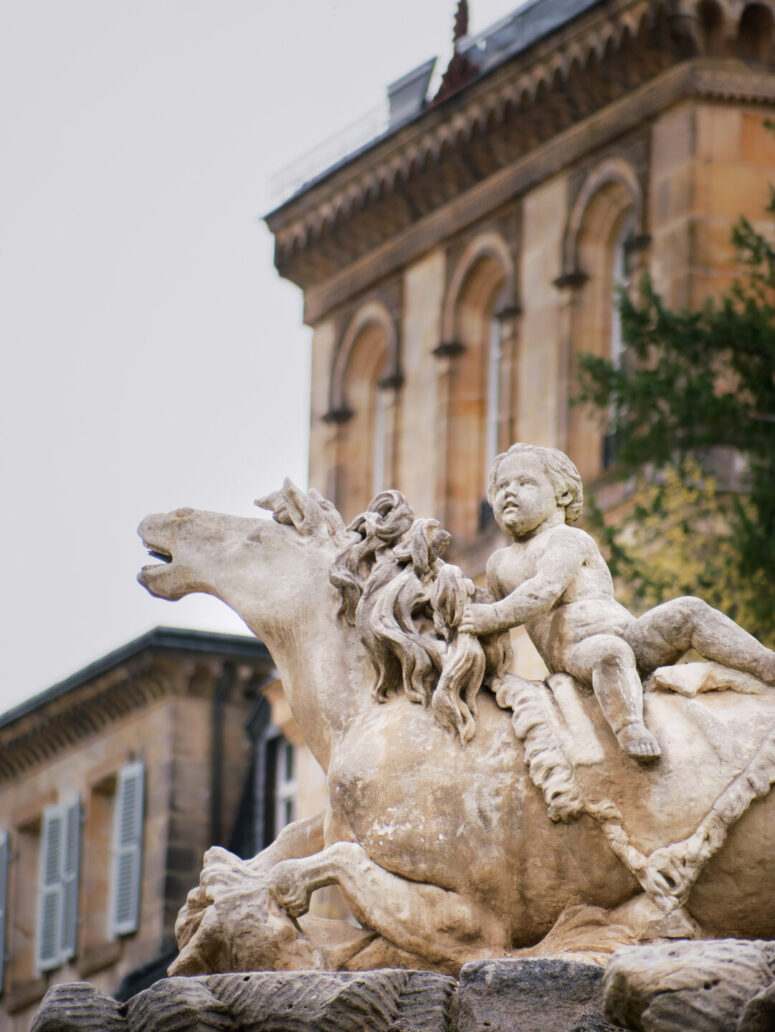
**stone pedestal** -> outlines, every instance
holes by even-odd
[[[771,1032],[775,1027],[775,943],[719,939],[711,942],[674,942],[626,948],[615,953],[604,974],[602,967],[564,959],[486,960],[464,964],[458,979],[433,972],[387,969],[358,972],[324,972],[316,971],[239,973],[163,979],[122,1005],[83,982],[53,987],[47,995],[30,1032],[621,1032],[624,1028],[646,1032]]]

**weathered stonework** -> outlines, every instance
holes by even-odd
[[[565,1032],[619,1032],[622,1028],[639,1032],[771,1032],[774,991],[771,944],[724,940],[713,942],[630,948],[613,957],[604,976],[602,967],[564,960],[490,960],[464,966],[459,980],[429,972],[386,969],[356,973],[315,972],[234,974],[163,979],[122,1006],[84,982],[58,986],[49,991],[30,1032],[272,1032]]]
[[[151,553],[168,561],[142,569],[138,579],[157,597],[176,599],[192,590],[209,591],[231,605],[270,648],[301,732],[328,775],[330,805],[315,818],[290,824],[272,845],[247,862],[220,848],[211,850],[175,926],[180,952],[169,973],[425,966],[454,974],[467,962],[491,958],[568,955],[598,963],[623,944],[728,934],[742,926],[749,935],[774,935],[775,913],[766,887],[775,862],[759,830],[775,803],[775,654],[698,598],[674,599],[636,618],[615,601],[609,570],[590,536],[572,526],[582,510],[582,479],[568,457],[554,450],[517,443],[493,462],[488,496],[497,524],[513,542],[488,561],[488,590],[476,586],[442,557],[451,537],[435,520],[418,518],[399,491],[382,491],[348,528],[330,501],[290,484],[257,503],[273,513],[272,522],[184,510],[145,519],[139,530]],[[553,675],[545,681],[530,681],[511,670],[510,630],[523,624]],[[361,926],[306,917],[312,891],[336,884]],[[673,665],[692,647],[709,661],[699,670]]]

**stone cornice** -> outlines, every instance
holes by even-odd
[[[213,689],[224,666],[229,662],[244,669],[247,679],[264,677],[272,668],[271,658],[261,642],[235,636],[213,635],[167,629],[158,629],[113,654],[123,656],[111,665],[95,664],[87,670],[105,667],[86,679],[78,675],[11,712],[0,726],[0,785],[40,764],[50,762],[59,753],[105,732],[112,725],[168,696],[201,692],[201,680],[192,675],[205,664]],[[191,638],[189,649],[183,642]]]
[[[395,234],[373,250],[318,283],[310,283],[305,291],[304,321],[313,325],[339,304],[376,281],[391,274],[440,242],[562,170],[613,139],[637,128],[680,99],[693,97],[775,104],[775,74],[761,70],[744,68],[735,62],[710,59],[680,63],[624,97],[530,150],[521,158],[472,187],[459,197]]]
[[[275,237],[277,270],[312,294],[375,253],[451,206],[468,204],[470,195],[577,129],[584,136],[591,119],[668,77],[675,87],[677,74],[686,93],[761,103],[773,100],[775,73],[737,61],[731,42],[725,59],[703,59],[704,43],[694,15],[677,17],[673,0],[622,0],[592,8],[437,106],[428,109],[414,121],[359,154],[301,192],[266,218]],[[305,318],[312,323],[331,305],[309,297]],[[738,18],[733,0],[721,0],[727,24]]]

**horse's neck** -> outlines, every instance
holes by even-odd
[[[296,619],[268,632],[264,639],[275,661],[292,714],[303,737],[323,769],[327,771],[332,751],[337,741],[371,700],[369,687],[374,675],[364,649],[354,629],[345,626],[335,614],[335,605],[313,604]]]

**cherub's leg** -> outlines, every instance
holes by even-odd
[[[567,656],[566,671],[586,683],[591,684],[603,713],[622,749],[638,762],[649,763],[659,758],[661,751],[658,741],[644,725],[642,687],[633,651],[626,641],[613,635],[599,634],[583,640],[570,649]]]
[[[350,842],[337,842],[310,858],[280,862],[270,873],[270,891],[276,900],[295,917],[306,911],[312,891],[328,884],[338,884],[355,917],[366,927],[372,929],[392,943],[435,964],[446,964],[453,967],[478,955],[486,956],[509,947],[509,919],[501,918],[457,893],[426,883],[414,882],[389,872],[372,861],[360,845]]]
[[[641,670],[648,673],[660,666],[676,663],[690,648],[694,649],[704,658],[753,675],[770,684],[775,684],[775,653],[766,648],[729,618],[700,599],[687,596],[670,601],[654,608],[643,615],[627,630],[625,637],[632,647]]]

